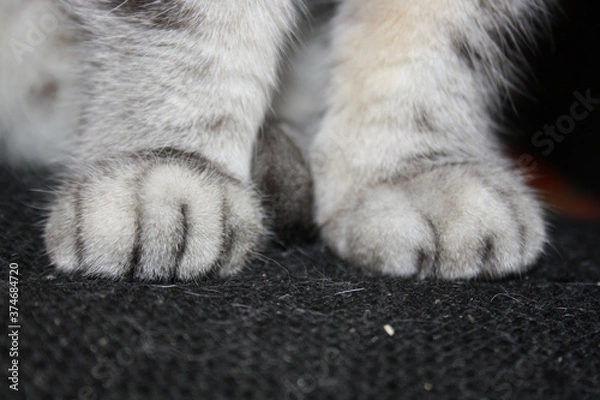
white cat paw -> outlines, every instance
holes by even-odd
[[[111,161],[101,162],[89,167],[85,173],[70,179],[61,190],[51,210],[45,233],[46,246],[51,260],[59,270],[115,278],[130,278],[142,280],[190,280],[214,271],[226,275],[238,271],[260,247],[265,235],[262,212],[259,201],[251,188],[224,173],[200,155],[168,149],[147,152]]]
[[[338,255],[354,263],[396,276],[434,277],[443,279],[496,278],[523,272],[539,257],[545,242],[545,228],[540,205],[518,176],[502,168],[495,169],[474,165],[458,165],[439,168],[365,188],[348,199],[345,207],[337,210],[322,226],[324,238]]]

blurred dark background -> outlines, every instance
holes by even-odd
[[[560,11],[555,15],[552,26],[552,34],[544,37],[538,48],[527,51],[532,69],[526,80],[524,88],[528,95],[516,95],[514,105],[507,104],[506,114],[510,123],[514,124],[517,134],[514,138],[513,149],[515,156],[526,161],[533,159],[529,164],[534,175],[539,177],[537,184],[542,190],[558,192],[549,196],[566,208],[588,207],[588,214],[598,217],[600,210],[600,149],[600,68],[597,60],[600,55],[600,0],[560,0]],[[572,105],[583,97],[595,98],[595,104],[580,104],[575,109],[577,114],[572,114]],[[550,130],[554,130],[554,134],[545,134]]]

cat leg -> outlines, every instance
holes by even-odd
[[[326,241],[338,255],[355,263],[393,275],[444,278],[498,277],[524,271],[539,256],[545,241],[545,230],[540,206],[520,175],[501,154],[500,144],[494,135],[491,111],[497,109],[498,92],[510,77],[501,48],[502,28],[509,37],[529,33],[528,21],[543,8],[543,1],[424,1],[390,0],[347,0],[342,3],[333,27],[331,73],[327,111],[311,151],[316,194],[317,220]]]
[[[123,277],[146,280],[165,279],[194,279],[213,270],[225,275],[239,270],[260,247],[266,234],[259,198],[252,184],[250,167],[255,140],[275,87],[280,53],[294,21],[294,8],[289,0],[258,1],[254,0],[192,0],[155,1],[108,0],[67,0],[65,10],[80,23],[82,41],[79,46],[82,112],[72,158],[46,227],[45,240],[51,260],[61,270],[118,278]]]

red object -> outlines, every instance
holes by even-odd
[[[520,154],[513,152],[512,157],[519,161],[527,160],[525,171],[531,176],[530,185],[536,189],[547,203],[552,211],[555,211],[563,215],[580,219],[600,219],[600,198],[596,195],[580,187],[569,181],[559,169],[553,166],[540,157],[536,157],[529,154]]]

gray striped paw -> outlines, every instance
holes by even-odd
[[[265,235],[262,212],[258,199],[251,188],[231,177],[200,155],[171,149],[164,149],[159,151],[148,151],[94,164],[79,175],[71,177],[63,186],[51,210],[45,233],[46,246],[51,259],[59,270],[67,272],[81,272],[88,275],[146,280],[190,280],[214,271],[225,275],[237,272],[260,247]]]
[[[338,255],[354,263],[392,275],[403,276],[434,277],[443,279],[494,278],[521,273],[539,257],[545,242],[545,229],[540,206],[518,176],[504,168],[497,169],[474,165],[453,165],[424,171],[409,177],[403,177],[359,191],[322,226],[323,236]]]

